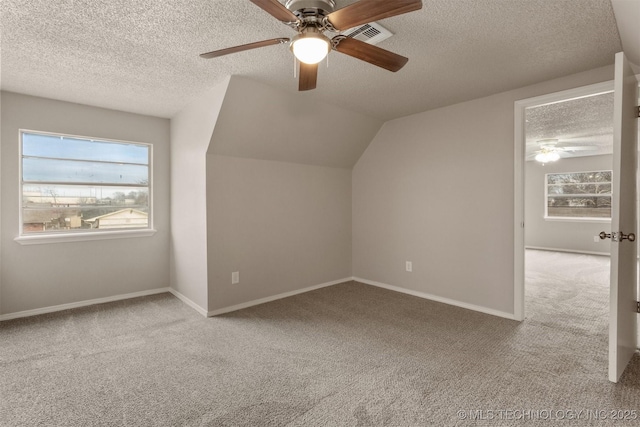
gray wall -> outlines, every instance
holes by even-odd
[[[209,311],[351,277],[351,169],[337,168],[214,155],[208,155],[208,175],[207,180],[209,227]],[[240,283],[231,285],[231,274],[234,270],[240,272]]]
[[[171,120],[171,234],[170,277],[171,287],[206,312],[208,304],[207,259],[207,209],[206,154],[214,127],[217,121],[229,81],[226,80],[192,102]]]
[[[333,105],[315,100],[312,93],[300,92],[285,92],[252,80],[232,75],[209,148],[209,153],[228,156],[351,169],[360,157],[382,125],[382,121]]]
[[[513,312],[513,101],[611,79],[612,67],[604,68],[391,121],[380,128],[380,123],[339,107],[329,106],[261,85],[233,78],[196,100],[171,121],[171,132],[167,120],[13,94],[2,94],[1,208],[0,246],[2,261],[0,314],[163,287],[169,284],[204,310],[213,310],[348,277],[350,273],[359,277],[507,313]],[[12,241],[18,231],[18,130],[22,128],[154,143],[156,235],[148,238],[22,246]],[[169,187],[172,193],[171,257],[169,253]],[[240,271],[240,286],[230,286],[230,272]],[[406,259],[414,263],[413,274],[403,271]],[[169,141],[171,137],[172,172],[169,183]],[[352,172],[350,162],[359,159]],[[96,254],[105,261],[96,264]]]
[[[232,77],[213,134],[207,155],[208,307],[212,311],[351,277],[351,168],[381,126],[381,122],[339,107],[315,101],[307,94],[287,93],[248,79]],[[231,274],[239,270],[241,283],[231,286]]]
[[[2,314],[2,261],[2,208],[3,203],[2,192],[2,186],[0,181],[0,314]],[[2,126],[2,91],[0,91],[0,178],[2,175],[2,148],[1,150]]]
[[[612,66],[598,69],[475,100],[386,122],[353,169],[353,274],[357,277],[460,302],[507,314],[514,313],[513,277],[514,267],[514,101],[613,79]],[[413,261],[413,273],[405,272],[405,261]]]
[[[562,159],[556,162],[543,165],[534,161],[528,161],[525,165],[525,245],[529,247],[564,250],[579,252],[592,252],[610,254],[610,240],[594,242],[593,238],[601,231],[610,232],[611,225],[609,221],[597,221],[593,222],[581,221],[560,221],[544,219],[545,207],[545,174],[550,173],[575,172],[601,170],[610,170],[612,166],[612,155],[606,155],[592,156]]]
[[[1,190],[2,194],[0,247],[2,252],[1,291],[2,297],[0,313],[3,314],[168,287],[169,237],[169,120],[4,92],[1,99]],[[153,198],[155,235],[148,237],[22,246],[14,241],[19,232],[19,131],[25,129],[103,138],[153,143]]]

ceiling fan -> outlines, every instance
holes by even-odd
[[[567,142],[561,143],[559,139],[555,138],[548,139],[544,139],[536,141],[538,149],[532,152],[527,155],[527,160],[535,160],[541,163],[546,163],[558,161],[562,157],[568,157],[565,153],[570,153],[576,151],[591,151],[598,152],[601,148],[597,145],[593,145],[581,146],[571,145]]]
[[[323,32],[339,32],[374,21],[422,9],[422,0],[362,0],[335,11],[335,0],[287,0],[284,5],[277,0],[249,0],[286,25],[295,30],[298,34],[292,38],[276,38],[223,49],[201,54],[202,58],[214,58],[237,52],[274,45],[288,43],[294,55],[300,62],[299,91],[316,89],[318,64],[332,50],[348,55],[393,72],[400,70],[407,63],[408,58],[352,38],[340,34],[329,39]]]

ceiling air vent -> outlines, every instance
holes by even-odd
[[[340,34],[374,45],[392,36],[392,33],[381,25],[376,22],[372,22],[364,25],[346,30],[340,33]]]

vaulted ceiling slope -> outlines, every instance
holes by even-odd
[[[208,150],[209,154],[277,161],[329,167],[352,168],[383,124],[380,120],[317,100],[308,93],[301,94],[280,90],[250,79],[232,76],[226,91],[220,112],[217,119]]]
[[[230,75],[244,76],[292,93],[297,92],[297,82],[293,75],[293,58],[286,45],[273,46],[209,60],[200,59],[199,53],[276,37],[291,37],[293,32],[247,0],[201,0],[179,1],[138,0],[2,0],[1,89],[15,92],[164,117],[172,117],[193,99]],[[318,86],[308,97],[336,105],[382,120],[386,120],[610,64],[621,44],[610,0],[424,0],[422,10],[382,20],[382,24],[395,34],[378,46],[410,58],[407,66],[395,74],[333,51],[329,56],[329,64],[320,66]],[[351,4],[354,0],[336,0],[338,8]]]
[[[624,52],[627,57],[632,63],[635,72],[640,74],[640,25],[637,24],[640,22],[640,1],[636,0],[611,0]]]

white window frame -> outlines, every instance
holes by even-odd
[[[613,172],[609,169],[604,169],[602,170],[590,170],[582,171],[560,172],[551,172],[544,175],[544,220],[548,221],[567,222],[583,222],[604,223],[611,222],[611,217],[571,217],[549,216],[548,211],[549,196],[548,189],[548,175],[565,174],[575,174],[582,173]],[[612,197],[611,193],[608,197]]]
[[[154,216],[153,201],[153,144],[134,141],[91,137],[61,133],[49,132],[26,129],[19,129],[18,182],[19,205],[18,226],[18,236],[13,240],[22,245],[26,245],[101,240],[144,237],[153,236],[156,232],[153,221]],[[87,229],[51,232],[49,233],[25,234],[23,220],[23,172],[22,168],[23,158],[23,134],[33,134],[89,140],[110,143],[119,143],[141,145],[147,146],[149,150],[148,179],[148,202],[149,206],[148,227],[132,229],[92,229],[88,232]]]

